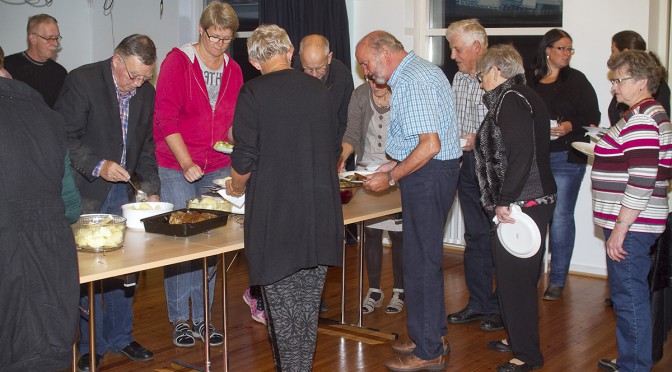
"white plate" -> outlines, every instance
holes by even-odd
[[[460,138],[460,147],[463,148],[467,143],[467,139],[465,138]]]
[[[346,178],[346,177],[354,175],[355,173],[359,174],[363,176],[367,176],[372,174],[376,172],[372,171],[368,171],[360,170],[362,171],[357,170],[359,171],[349,171],[343,172],[339,174],[339,179],[349,181],[347,182],[356,183],[362,183],[365,181],[357,180],[350,180]]]
[[[358,162],[357,165],[358,169],[364,170],[367,171],[376,171],[376,169],[385,164],[387,164],[387,162]],[[360,173],[359,170],[358,173]]]
[[[594,151],[596,143],[594,142],[587,143],[585,142],[574,142],[570,145],[576,149],[581,152],[589,156],[594,156]]]
[[[534,256],[539,250],[541,242],[541,238],[539,230],[536,224],[531,217],[524,213],[519,206],[515,205],[511,207],[512,211],[510,216],[516,220],[514,224],[508,223],[499,223],[497,230],[498,237],[504,248],[512,255],[521,258],[528,258]]]
[[[218,152],[226,154],[231,154],[233,150],[233,148],[222,148],[220,149],[213,146],[213,149]],[[221,141],[224,142],[226,141]]]

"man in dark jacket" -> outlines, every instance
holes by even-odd
[[[133,175],[154,202],[159,200],[160,184],[156,159],[154,154],[155,146],[152,123],[155,91],[151,84],[145,84],[152,77],[156,59],[156,48],[151,39],[144,35],[133,34],[121,41],[110,59],[76,68],[68,76],[54,108],[65,117],[65,126],[75,179],[82,197],[82,213],[107,213],[121,215],[121,205],[129,202],[132,189],[128,182]],[[103,281],[104,303],[100,287],[94,298],[98,316],[96,323],[95,351],[97,364],[107,351],[120,352],[132,360],[143,361],[153,359],[153,354],[135,341],[132,335],[134,286],[124,286],[124,281],[114,278]],[[80,325],[81,338],[78,345],[81,356],[77,366],[79,371],[89,371],[91,356],[89,352],[88,296],[81,296],[80,306],[83,310]]]
[[[62,117],[50,109],[39,94],[25,83],[0,77],[0,203],[4,207],[0,217],[0,248],[3,258],[0,262],[0,302],[3,308],[0,323],[0,369],[4,371],[52,371],[66,369],[71,362],[72,345],[75,340],[78,316],[79,280],[74,238],[66,216],[67,211],[75,221],[78,215],[78,195],[71,184],[72,195],[67,197],[75,207],[69,210],[61,197],[64,183],[66,151],[66,142]]]

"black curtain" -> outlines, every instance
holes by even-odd
[[[345,0],[259,0],[259,24],[276,24],[286,30],[295,48],[295,55],[298,59],[299,43],[305,35],[318,34],[325,36],[329,41],[333,57],[339,60],[351,69],[350,58],[349,27]]]

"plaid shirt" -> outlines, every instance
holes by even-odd
[[[454,78],[452,87],[455,95],[457,114],[457,118],[460,129],[460,135],[473,134],[477,132],[487,112],[487,108],[482,101],[482,97],[484,93],[476,77],[472,77],[468,74],[458,71]]]
[[[115,89],[118,101],[121,123],[122,139],[123,143],[122,150],[122,155],[119,164],[125,168],[126,164],[126,148],[128,128],[128,116],[130,104],[130,100],[136,93],[136,89],[130,92],[120,92],[115,80]],[[101,160],[92,172],[92,176],[99,177],[101,167],[105,160]]]
[[[450,84],[442,70],[431,63],[417,56],[411,51],[402,61],[390,78],[388,84],[392,89],[390,120],[388,131],[387,153],[395,160],[404,160],[417,146],[419,142],[419,134],[437,133],[441,143],[441,149],[434,159],[441,160],[457,159],[462,156],[458,135],[455,102]]]

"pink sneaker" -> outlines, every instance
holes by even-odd
[[[262,324],[266,325],[267,323],[265,313],[263,309],[260,309],[261,305],[257,300],[250,295],[250,291],[249,286],[244,293],[243,298],[246,304],[250,307],[251,315],[252,319]]]

